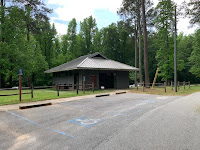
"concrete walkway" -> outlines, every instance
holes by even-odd
[[[64,98],[55,99],[40,101],[33,102],[21,103],[17,104],[7,105],[0,106],[0,111],[5,111],[19,109],[19,106],[24,106],[35,105],[39,104],[50,103],[55,104],[64,102],[69,101],[79,100],[84,99],[95,97],[96,95],[107,94],[114,95],[119,92],[127,92],[130,90],[117,90],[112,92],[106,93],[102,93],[89,95],[81,96],[72,97]]]

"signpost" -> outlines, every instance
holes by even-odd
[[[23,70],[21,69],[18,70],[19,80],[19,99],[21,103],[21,84],[22,80]]]
[[[177,92],[177,38],[176,40],[177,36],[176,38],[177,34],[177,29],[176,14],[176,4],[175,6],[175,17],[174,30],[175,30],[174,33],[174,82],[175,92]]]
[[[85,84],[86,78],[87,77],[83,76],[83,94],[85,94]]]

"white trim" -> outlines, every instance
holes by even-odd
[[[88,58],[88,57],[84,59],[77,67],[77,68],[81,66]]]

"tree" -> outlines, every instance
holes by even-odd
[[[145,86],[148,87],[149,87],[149,77],[148,62],[148,50],[147,35],[147,30],[146,23],[146,19],[145,10],[146,12],[145,7],[145,0],[141,0],[142,10],[142,19],[143,23],[144,37],[144,62],[145,78]]]
[[[70,20],[70,22],[68,26],[67,36],[68,40],[67,43],[68,41],[68,48],[67,53],[68,61],[72,60],[80,56],[80,52],[78,51],[77,44],[77,36],[76,31],[77,25],[76,20],[74,17],[71,22]]]
[[[103,28],[101,32],[103,33],[103,38],[102,42],[103,48],[103,54],[105,54],[108,58],[113,59],[117,59],[119,60],[121,56],[119,54],[118,56],[118,51],[120,48],[119,42],[120,43],[119,39],[119,35],[118,33],[116,24],[112,23],[114,24],[109,25],[109,27],[105,28]]]
[[[127,18],[133,21],[136,28],[134,29],[138,28],[139,32],[139,63],[140,71],[139,69],[140,77],[140,82],[142,82],[142,62],[141,55],[142,57],[141,42],[142,35],[141,26],[141,21],[140,23],[141,16],[140,11],[142,7],[142,18],[143,22],[142,22],[144,37],[144,58],[145,80],[146,86],[148,86],[149,80],[148,63],[148,57],[147,44],[147,40],[146,17],[146,13],[149,18],[149,15],[152,10],[153,9],[150,9],[152,5],[151,1],[149,1],[149,0],[145,2],[144,0],[142,2],[139,0],[123,0],[122,4],[123,6],[119,9],[118,14],[125,17],[127,20]],[[148,9],[144,9],[146,5]],[[134,33],[136,34],[138,31]],[[136,53],[136,49],[135,47],[135,51]],[[137,64],[136,62],[134,63]],[[135,39],[137,39],[136,37]],[[136,61],[136,59],[134,60]]]
[[[196,23],[200,24],[200,16],[199,18],[200,14],[200,1],[198,0],[189,0],[191,1],[187,4],[186,9],[186,15],[190,17],[190,23],[192,24],[196,24]],[[189,8],[187,7],[188,5],[189,7]]]
[[[138,40],[138,28],[142,29],[138,26],[138,20],[139,20],[138,17],[140,17],[139,14],[140,5],[138,0],[131,1],[129,0],[124,0],[122,4],[123,4],[123,7],[120,8],[118,14],[122,15],[121,16],[121,17],[125,17],[125,18],[128,22],[129,25],[131,21],[132,21],[134,25],[134,29],[131,29],[129,28],[130,33],[132,30],[134,34],[134,38],[135,42],[134,41],[135,49],[135,67],[137,67],[137,61],[138,57],[137,54],[138,48],[137,44]],[[135,71],[135,84],[137,84],[137,71]],[[140,75],[142,74],[141,71],[141,67],[140,70]],[[139,56],[141,56],[140,53]],[[140,61],[141,61],[141,59],[139,59]],[[139,37],[141,38],[140,35]],[[140,63],[142,62],[140,62],[138,62]]]
[[[28,85],[30,85],[30,80],[29,80],[31,76],[36,79],[34,83],[40,84],[45,83],[45,76],[43,71],[48,68],[46,64],[45,58],[42,54],[40,42],[37,34],[43,35],[45,34],[41,34],[43,28],[47,27],[41,26],[44,22],[46,25],[49,23],[47,19],[46,21],[41,21],[37,15],[33,16],[29,13],[32,12],[18,5],[25,1],[16,2],[18,1],[9,1],[9,4],[6,8],[5,1],[1,0],[1,11],[0,22],[1,20],[0,29],[0,65],[1,87],[11,87],[14,85],[18,85],[18,79],[17,70],[22,67],[24,71],[24,79],[28,78]],[[35,19],[36,26],[39,30],[32,29],[30,33],[27,29],[27,22],[31,23],[30,22]],[[25,16],[29,16],[29,20],[25,20]],[[50,52],[48,56],[52,56],[53,51]],[[47,36],[52,37],[51,33]],[[24,80],[23,83],[27,85]],[[38,32],[32,32],[36,30]],[[3,11],[5,13],[2,13],[2,9]],[[3,22],[2,20],[3,17]]]
[[[68,40],[67,34],[66,34],[62,36],[61,39],[61,53],[65,56],[67,57],[67,53],[69,45]]]
[[[166,81],[173,78],[173,39],[171,35],[172,31],[170,25],[173,20],[173,2],[170,0],[161,0],[156,7],[156,11],[158,14],[156,18],[155,24],[158,31],[158,33],[160,41],[160,47],[158,51],[157,50],[157,55],[156,57],[158,61],[159,70],[162,72],[159,75],[163,77],[162,81],[163,80]]]
[[[85,21],[81,22],[80,27],[80,34],[82,39],[84,39],[84,49],[82,50],[82,54],[94,53],[92,52],[94,52],[93,48],[94,50],[93,46],[95,34],[96,34],[98,29],[97,28],[96,21],[91,15],[90,17],[85,19],[83,20]]]
[[[199,43],[200,39],[200,28],[199,31],[198,29],[196,33],[195,33],[193,45],[193,50],[190,57],[189,56],[189,60],[192,65],[190,69],[190,72],[196,76],[198,78],[200,78],[200,41]]]
[[[140,8],[142,7],[139,7],[137,17],[138,15],[138,24],[139,38],[139,71],[140,79],[140,83],[143,83],[143,79],[142,66],[142,38],[141,23],[141,19]]]
[[[4,52],[2,50],[4,49],[2,49],[4,44],[4,40],[5,28],[5,5],[4,0],[1,0],[1,4],[0,13],[1,14],[0,19],[0,47],[1,45],[0,50],[0,59],[1,57],[0,62],[1,62],[0,65],[0,75],[1,73],[0,78],[0,87],[5,87],[5,83],[4,76],[5,76],[3,72],[4,68],[3,70],[3,65],[2,65],[4,61],[3,59],[4,57]]]
[[[13,0],[19,7],[25,11],[25,14],[24,19],[26,23],[27,37],[27,41],[29,41],[29,37],[31,30],[34,33],[39,32],[40,28],[38,28],[38,21],[43,21],[45,22],[50,19],[48,18],[47,14],[52,12],[52,10],[46,7],[45,3],[41,0]]]

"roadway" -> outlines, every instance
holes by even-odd
[[[0,149],[18,149],[22,150],[29,149],[41,149],[50,150],[48,149],[91,150],[93,149],[98,150],[130,150],[153,150],[160,149],[181,150],[185,149],[198,150],[200,149],[200,93],[196,93],[188,96],[164,96],[128,93],[126,94],[115,95],[104,97],[96,97],[72,101],[68,101],[59,103],[49,106],[21,110],[17,109],[14,110],[0,111]]]

